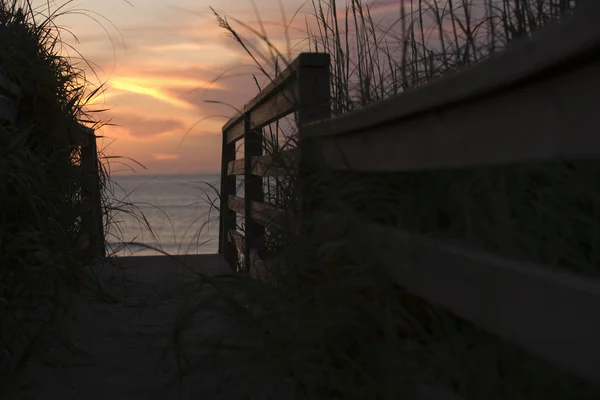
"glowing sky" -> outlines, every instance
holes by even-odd
[[[249,0],[114,0],[72,1],[60,0],[51,5],[51,10],[64,5],[65,14],[55,20],[59,26],[73,33],[77,41],[63,30],[63,39],[76,50],[68,49],[73,62],[87,71],[88,79],[93,83],[105,82],[105,94],[96,99],[92,108],[111,109],[98,114],[99,119],[110,122],[116,126],[106,126],[97,133],[106,136],[98,142],[107,155],[130,157],[147,167],[147,172],[128,161],[139,173],[192,173],[215,172],[220,169],[221,127],[234,112],[231,107],[203,101],[214,100],[227,103],[239,108],[257,93],[251,75],[255,71],[241,48],[219,26],[209,7],[224,15],[228,15],[252,24],[258,20]],[[260,0],[255,3],[274,43],[284,43],[284,32],[278,0]],[[303,2],[296,0],[284,0],[284,9],[291,15]],[[110,161],[113,173],[126,173],[132,170],[114,160]],[[48,14],[44,7],[47,0],[37,0],[38,11]],[[86,66],[75,52],[80,53],[93,68]],[[224,71],[229,73],[215,81]]]
[[[147,172],[136,166],[137,172],[154,174],[218,172],[220,168],[221,127],[234,112],[231,107],[204,100],[224,102],[239,109],[257,93],[251,74],[257,72],[241,47],[220,28],[209,6],[221,14],[236,18],[258,28],[258,18],[250,0],[54,0],[52,9],[64,5],[61,16],[54,22],[77,36],[76,40],[63,31],[63,40],[74,47],[92,66],[94,71],[79,59],[75,50],[69,50],[73,62],[86,69],[89,80],[94,83],[105,82],[105,93],[94,102],[94,108],[110,109],[99,114],[98,118],[116,125],[103,127],[98,133],[104,136],[98,143],[107,155],[129,157],[148,167]],[[254,3],[271,41],[284,52],[286,48],[285,32],[280,4],[288,20],[299,9],[303,10],[297,16],[289,35],[296,53],[303,49],[305,13],[312,8],[302,0],[256,0]],[[253,44],[265,51],[266,46],[230,19]],[[112,160],[112,173],[132,173],[129,169]],[[375,4],[381,7],[397,6],[399,0],[381,0]],[[47,0],[35,0],[41,13]],[[216,80],[224,72],[228,73]]]

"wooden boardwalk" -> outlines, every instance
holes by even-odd
[[[187,398],[204,399],[243,399],[251,389],[241,384],[225,388],[218,387],[223,377],[218,367],[242,363],[231,354],[222,353],[222,359],[202,365],[192,385],[184,385],[180,393],[167,382],[177,373],[176,365],[172,357],[159,364],[160,356],[167,346],[179,311],[190,294],[184,285],[200,281],[197,272],[211,276],[229,273],[229,268],[218,254],[174,257],[155,256],[147,257],[128,257],[117,259],[118,265],[106,265],[102,268],[93,268],[92,274],[103,287],[107,295],[102,300],[90,290],[80,293],[75,300],[75,319],[70,323],[72,337],[80,349],[73,354],[50,343],[43,352],[9,383],[9,394],[0,396],[5,400],[20,399],[50,400],[163,399]],[[215,318],[209,323],[198,323],[192,330],[186,348],[195,351],[189,355],[195,360],[204,360],[199,339],[223,327],[224,319]],[[207,287],[195,294],[205,293],[211,289]],[[269,398],[257,393],[257,398]]]

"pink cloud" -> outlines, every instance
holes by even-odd
[[[112,119],[111,123],[116,125],[123,129],[125,129],[129,135],[135,138],[142,139],[150,138],[159,135],[179,130],[183,131],[186,127],[183,121],[172,119],[149,118],[131,114],[116,114]]]

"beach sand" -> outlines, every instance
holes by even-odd
[[[2,395],[3,399],[67,400],[168,399],[250,399],[271,398],[269,394],[256,392],[258,386],[264,383],[265,391],[272,391],[276,383],[262,382],[258,370],[256,379],[248,376],[234,384],[219,388],[225,373],[233,374],[236,368],[245,373],[253,368],[240,368],[250,361],[242,359],[234,351],[222,352],[216,360],[205,357],[208,353],[199,346],[193,346],[194,341],[213,332],[219,333],[227,322],[222,316],[205,321],[201,312],[188,338],[188,347],[192,349],[191,358],[200,361],[196,375],[178,390],[168,382],[176,375],[177,369],[173,356],[159,364],[160,356],[168,345],[177,315],[189,294],[183,288],[186,283],[197,282],[196,271],[211,276],[228,273],[230,269],[218,255],[199,255],[195,256],[178,256],[173,260],[163,256],[127,257],[119,259],[121,266],[104,265],[92,270],[107,292],[116,297],[118,301],[100,300],[91,290],[85,290],[76,297],[74,314],[77,319],[70,322],[72,339],[81,350],[73,354],[57,345],[49,345],[12,379],[8,386],[8,395]],[[272,398],[291,398],[281,392]],[[224,364],[233,367],[227,372],[223,368]],[[233,344],[243,338],[231,338]],[[182,267],[181,262],[194,267]],[[243,381],[255,386],[249,388]],[[215,290],[208,287],[202,291]]]
[[[243,332],[238,322],[231,322],[221,313],[208,311],[210,307],[203,307],[195,316],[193,325],[181,339],[189,359],[196,363],[196,370],[179,387],[171,380],[178,375],[177,364],[172,352],[161,362],[161,356],[168,347],[178,316],[187,299],[214,293],[215,289],[206,284],[201,290],[190,285],[200,281],[196,273],[212,276],[227,274],[231,271],[219,255],[188,255],[171,258],[163,256],[118,257],[119,265],[106,264],[91,267],[85,276],[102,285],[103,291],[83,290],[75,297],[73,318],[70,322],[70,338],[79,348],[75,351],[67,351],[64,346],[50,343],[7,383],[0,382],[0,400],[131,400],[212,399],[216,400],[293,399],[294,381],[280,379],[281,371],[267,371],[265,366],[274,364],[265,361],[261,343],[252,343],[251,335]],[[443,387],[426,385],[410,400],[459,399]],[[219,344],[243,346],[254,350],[218,349],[201,345],[205,339],[213,339],[216,335]],[[98,292],[110,295],[99,298]]]

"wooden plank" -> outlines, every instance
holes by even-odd
[[[298,124],[301,131],[300,138],[303,139],[304,135],[302,128],[307,124],[329,118],[331,114],[330,100],[330,75],[329,71],[330,63],[330,56],[327,54],[322,57],[321,64],[317,65],[304,66],[300,68],[297,73],[298,85]]]
[[[272,176],[287,176],[296,174],[300,163],[300,153],[299,149],[291,149],[272,155],[265,155],[257,157],[253,157],[252,168],[252,175],[263,177]],[[244,159],[229,161],[228,170],[228,175],[244,175]]]
[[[251,218],[257,223],[272,230],[281,230],[285,225],[286,219],[289,218],[289,214],[284,210],[282,210],[264,203],[253,202],[251,208]]]
[[[236,225],[236,212],[228,207],[230,196],[236,193],[236,177],[228,174],[228,168],[229,162],[235,160],[236,155],[235,142],[229,143],[225,132],[222,136],[222,154],[221,177],[220,200],[220,213],[219,236],[219,248],[218,252],[222,255],[234,271],[237,267],[237,256],[235,248],[227,239],[227,233],[231,230],[235,229]]]
[[[95,133],[92,129],[92,136],[90,140],[90,152],[93,156],[92,173],[92,179],[90,183],[93,187],[92,210],[92,214],[94,229],[91,238],[94,248],[93,252],[96,257],[102,258],[106,258],[106,250],[103,212],[102,203],[102,185],[100,179],[100,169],[101,165],[98,156],[96,137]]]
[[[291,149],[282,152],[270,155],[265,155],[254,159],[252,174],[265,177],[270,176],[284,176],[295,175],[298,171],[300,160],[300,149]]]
[[[229,195],[228,200],[228,208],[236,213],[244,215],[245,213],[245,200],[242,198],[238,196],[234,195]]]
[[[75,137],[84,137],[88,140],[81,147],[81,179],[82,195],[84,202],[85,211],[82,217],[82,224],[85,235],[88,239],[86,252],[90,259],[105,257],[104,228],[102,206],[102,197],[99,176],[97,151],[94,130],[78,123],[74,130]]]
[[[292,216],[284,210],[282,210],[264,203],[256,202],[251,202],[251,218],[256,222],[270,229],[281,229],[284,225],[286,220]],[[230,195],[228,202],[228,208],[240,214],[246,215],[245,204],[245,200],[241,197]]]
[[[237,140],[243,136],[243,126],[244,116],[252,111],[265,102],[284,88],[295,79],[295,74],[298,68],[304,68],[317,67],[329,64],[329,55],[320,53],[302,53],[283,71],[256,96],[250,102],[245,105],[243,109],[230,119],[223,127],[223,131],[227,136],[228,143]],[[264,115],[261,111],[260,115]],[[269,122],[261,122],[264,124]]]
[[[310,137],[318,137],[324,164],[339,170],[376,171],[395,171],[488,165],[545,160],[561,157],[594,157],[600,153],[600,140],[594,129],[596,109],[595,95],[600,87],[600,26],[596,23],[600,16],[600,2],[587,3],[570,19],[542,31],[532,39],[518,43],[502,54],[489,60],[372,106],[328,121],[309,125],[302,133]]]
[[[596,124],[595,96],[600,90],[600,63],[568,75],[523,87],[498,95],[463,105],[421,115],[411,119],[373,127],[357,133],[319,139],[317,164],[337,170],[370,171],[402,171],[501,165],[552,160],[563,158],[594,158],[600,155],[600,137],[592,127]]]
[[[231,176],[232,175],[243,175],[245,172],[244,167],[244,163],[245,163],[244,159],[236,159],[238,160],[233,160],[228,163],[227,174],[227,175]]]
[[[246,128],[244,144],[244,172],[245,170],[244,181],[245,217],[245,245],[244,259],[247,263],[245,271],[249,272],[250,266],[248,261],[250,260],[250,250],[263,250],[265,239],[265,227],[254,220],[252,209],[254,203],[260,203],[264,202],[263,183],[262,177],[253,175],[252,172],[252,158],[261,156],[263,151],[263,134],[262,129],[257,129],[252,127],[251,114],[246,114]]]
[[[306,126],[310,123],[330,118],[331,114],[330,75],[330,63],[328,57],[327,62],[318,67],[303,68],[298,71],[300,106],[298,111],[299,147],[302,151],[301,163],[297,180],[300,208],[300,223],[298,229],[304,230],[303,235],[309,235],[311,228],[309,221],[315,220],[311,215],[315,207],[315,198],[314,193],[318,192],[315,175],[312,171],[316,163],[311,159],[320,153],[313,148],[317,144],[306,135]]]
[[[244,136],[244,120],[243,118],[233,123],[227,128],[223,127],[223,133],[226,137],[227,143],[230,144],[240,139]]]
[[[258,104],[255,109],[251,110],[249,113],[251,121],[251,128],[261,128],[271,123],[288,115],[293,112],[298,101],[297,80],[293,80],[285,83],[286,84],[262,103]]]
[[[519,345],[545,359],[571,371],[582,378],[600,382],[600,341],[600,314],[597,309],[600,302],[600,280],[581,277],[548,269],[538,266],[505,259],[478,251],[462,248],[379,224],[366,223],[355,225],[362,238],[355,251],[367,251],[375,257],[373,261],[385,266],[397,283],[414,293],[495,334]]]

